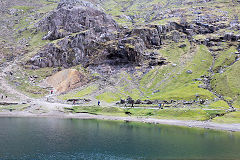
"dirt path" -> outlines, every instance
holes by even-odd
[[[3,91],[8,94],[12,95],[18,99],[22,101],[26,101],[31,98],[29,98],[29,97],[16,90],[13,86],[8,83],[6,79],[8,73],[10,73],[13,67],[16,66],[15,62],[11,63],[13,64],[8,63],[3,66],[7,66],[5,67],[1,67],[0,78],[0,86]]]
[[[12,62],[11,64],[11,62],[7,63],[4,65],[6,67],[1,67],[0,78],[0,86],[4,93],[8,95],[12,95],[14,97],[9,97],[6,99],[3,100],[6,102],[10,102],[15,101],[13,102],[18,102],[19,104],[26,103],[30,104],[31,108],[30,110],[36,108],[36,106],[41,107],[43,107],[44,106],[49,112],[54,111],[63,111],[64,107],[70,107],[73,105],[59,103],[57,102],[49,102],[45,100],[49,95],[40,99],[37,99],[31,98],[17,90],[15,87],[8,83],[7,79],[6,81],[7,74],[11,74],[10,73],[13,69],[13,68],[17,66],[16,61]]]
[[[64,109],[64,107],[72,107],[73,105],[60,102],[56,97],[59,95],[52,94],[46,95],[46,96],[39,99],[31,98],[17,90],[17,88],[9,83],[7,79],[6,79],[8,74],[10,74],[17,66],[18,59],[17,57],[15,61],[6,63],[3,66],[5,67],[0,67],[0,87],[3,91],[3,94],[9,95],[13,95],[10,97],[10,96],[6,99],[4,99],[4,102],[15,102],[20,104],[25,103],[29,104],[31,107],[32,108],[28,109],[30,111],[35,109],[36,108],[42,107],[46,108],[49,112],[54,111],[63,111]],[[85,104],[88,105],[97,105],[98,100],[97,100],[94,95],[86,97],[92,100],[89,104]],[[101,101],[101,106],[111,106],[114,104],[109,104]]]

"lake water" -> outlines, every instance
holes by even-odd
[[[105,160],[112,159],[116,160],[127,159],[240,159],[240,134],[228,132],[191,128],[162,125],[144,124],[132,122],[127,123],[123,122],[92,120],[65,119],[43,118],[0,118],[0,159],[37,159],[41,160],[70,159],[94,159]]]

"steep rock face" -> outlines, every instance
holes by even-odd
[[[139,63],[146,58],[144,58],[144,53],[147,48],[146,47],[144,42],[141,38],[137,37],[130,37],[122,39],[121,39],[112,43],[107,44],[104,51],[106,56],[105,59],[105,63],[108,63],[114,65],[121,64],[136,63],[140,64]]]
[[[96,40],[92,30],[87,30],[86,32],[80,33],[73,36],[68,36],[61,40],[55,44],[51,43],[45,46],[38,54],[31,58],[30,63],[34,65],[34,66],[38,66],[42,68],[47,67],[57,67],[62,66],[66,68],[80,64],[83,64],[84,66],[93,65],[99,65],[105,63],[113,65],[121,64],[136,63],[140,63],[143,58],[144,52],[146,49],[145,44],[142,39],[138,37],[132,38],[116,39],[109,37],[107,42],[104,37],[100,40]]]
[[[147,27],[146,28],[134,29],[132,31],[132,35],[139,36],[144,42],[147,48],[149,48],[156,47],[161,45],[161,33],[157,30],[159,29]]]
[[[36,56],[32,57],[29,63],[39,67],[53,67],[62,66],[66,68],[76,65],[81,64],[86,66],[91,65],[95,65],[104,63],[115,64],[140,63],[146,48],[143,40],[137,37],[133,38],[126,37],[120,33],[121,31],[115,21],[103,12],[94,8],[84,6],[79,4],[75,5],[70,4],[60,3],[57,9],[39,23],[37,27],[44,31],[49,32],[42,39],[55,40],[54,43],[51,43],[42,48]]]

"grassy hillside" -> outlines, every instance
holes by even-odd
[[[232,65],[235,59],[236,46],[231,46],[224,42],[214,48],[224,48],[218,54],[214,63],[214,57],[207,46],[201,45],[192,45],[186,40],[177,43],[173,42],[165,42],[161,49],[152,51],[166,58],[170,63],[165,66],[156,67],[146,70],[136,67],[134,73],[125,72],[120,70],[118,74],[112,76],[107,80],[114,84],[110,86],[104,86],[104,89],[98,89],[94,91],[87,86],[82,88],[77,92],[67,94],[64,98],[83,97],[87,95],[81,93],[87,91],[88,98],[91,94],[96,98],[108,102],[115,102],[122,98],[123,99],[130,96],[134,99],[138,99],[185,100],[196,100],[196,96],[201,99],[206,99],[215,101],[216,97],[212,92],[200,86],[206,85],[201,81],[201,77],[212,75],[209,71],[213,64],[213,69],[216,73],[211,84],[214,91],[224,96],[226,100],[232,100],[236,107],[239,102],[238,89],[234,90],[232,86],[238,86],[237,76],[230,78],[232,74],[236,72],[237,64]],[[161,0],[154,0],[146,1],[138,0],[134,1],[128,0],[126,1],[122,0],[114,1],[110,0],[104,1],[93,1],[99,5],[121,25],[126,26],[131,28],[137,25],[156,24],[165,24],[169,21],[181,22],[183,18],[190,23],[194,20],[203,19],[209,20],[214,19],[219,19],[217,23],[228,24],[239,15],[239,10],[240,5],[235,1],[227,0],[214,0],[210,2],[203,2],[192,0],[185,0],[181,1],[173,0],[167,1]],[[194,38],[199,40],[211,37],[215,37],[219,35],[214,33],[205,35],[195,35]],[[230,65],[223,74],[217,73],[219,68]],[[230,31],[235,32],[234,30],[223,30],[218,31],[220,35]],[[178,47],[182,44],[187,44],[183,49]],[[217,104],[221,106],[220,103],[226,103],[223,101],[217,101]],[[186,73],[189,69],[193,74]],[[96,86],[93,81],[93,86]]]
[[[239,8],[240,8],[236,0],[213,0],[207,3],[203,1],[195,0],[136,0],[103,0],[98,2],[106,11],[106,12],[114,17],[117,22],[123,25],[130,26],[136,25],[155,24],[164,24],[168,21],[175,21],[179,22],[183,16],[188,21],[194,20],[198,18],[207,14],[210,14],[210,19],[218,18],[223,16],[227,16],[226,19],[226,23],[231,20],[235,18],[235,14],[239,17],[240,13]]]
[[[208,47],[202,44],[193,43],[186,39],[181,39],[177,42],[166,39],[160,49],[148,49],[147,52],[156,54],[160,57],[164,57],[169,63],[165,65],[146,67],[146,65],[129,68],[119,68],[112,74],[103,75],[88,68],[84,70],[91,77],[88,84],[62,95],[57,96],[62,101],[73,98],[85,98],[104,101],[107,103],[115,103],[121,99],[125,99],[129,96],[136,100],[163,100],[168,101],[172,100],[177,101],[197,101],[202,100],[207,101],[203,104],[195,103],[189,106],[191,110],[182,110],[176,114],[174,109],[167,113],[163,112],[155,113],[150,112],[142,113],[136,109],[131,112],[137,116],[142,115],[152,114],[156,117],[177,117],[182,114],[188,119],[188,114],[194,115],[194,119],[205,120],[210,118],[208,111],[204,111],[199,109],[220,109],[225,110],[229,108],[229,104],[236,108],[240,108],[240,76],[239,72],[240,66],[239,58],[235,53],[240,42],[228,42],[222,41],[216,46]],[[235,0],[213,0],[208,2],[197,0],[100,0],[90,1],[97,4],[107,13],[112,16],[119,25],[126,28],[145,27],[153,24],[160,25],[170,22],[184,23],[187,22],[190,24],[200,20],[203,23],[211,23],[213,25],[227,26],[213,33],[199,34],[192,35],[194,40],[201,41],[222,36],[226,33],[240,34],[239,29],[230,26],[240,18],[240,4]],[[55,43],[57,41],[41,40],[46,33],[40,32],[35,25],[58,5],[58,1],[36,0],[22,0],[21,3],[16,0],[5,4],[3,7],[10,12],[1,12],[2,16],[0,19],[3,23],[0,27],[0,52],[1,58],[0,65],[11,61],[11,57],[19,56],[19,66],[15,67],[13,76],[8,78],[17,88],[32,97],[42,97],[48,94],[47,88],[43,88],[39,85],[45,78],[63,68],[48,68],[33,70],[26,66],[24,62],[28,60],[40,50],[45,45],[50,42]],[[86,110],[83,108],[75,108],[75,112]],[[236,117],[239,113],[229,114],[230,117]],[[123,110],[117,111],[117,113],[123,114]],[[186,107],[182,103],[178,107]],[[223,121],[220,117],[215,121]],[[33,84],[32,77],[35,77]],[[183,43],[185,47],[180,47]],[[208,80],[204,80],[207,76]]]

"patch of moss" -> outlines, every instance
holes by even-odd
[[[14,6],[11,8],[19,10],[24,12],[24,13],[29,11],[30,10],[34,9],[36,7],[30,6]]]
[[[205,40],[206,39],[206,35],[200,34],[193,36],[194,39],[199,40]]]
[[[7,110],[14,110],[21,111],[27,108],[28,106],[28,104],[17,104],[19,105],[14,105],[0,106],[0,111]]]
[[[240,91],[240,83],[239,78],[240,80],[240,74],[236,74],[239,73],[240,63],[239,61],[237,62],[231,66],[227,68],[225,72],[221,74],[215,74],[213,80],[211,81],[211,85],[216,92],[224,96],[229,97],[234,101],[239,101]],[[237,104],[236,102],[235,104]]]
[[[240,113],[239,111],[237,112],[232,112],[225,115],[221,117],[217,117],[213,119],[213,122],[222,123],[240,123]]]
[[[213,69],[215,70],[213,71],[217,71],[221,68],[224,68],[230,65],[234,62],[236,57],[235,53],[237,50],[235,49],[237,48],[233,46],[228,49],[228,50],[220,52],[219,55],[218,55]]]
[[[48,91],[38,86],[34,86],[28,83],[23,83],[25,82],[21,83],[18,87],[17,85],[17,89],[18,89],[22,91],[27,95],[30,97],[35,98],[41,98],[48,94]]]
[[[47,33],[41,32],[39,32],[35,33],[29,31],[29,30],[25,30],[27,31],[24,31],[20,37],[18,37],[18,40],[20,40],[24,38],[25,39],[29,39],[28,53],[23,56],[25,57],[21,60],[24,62],[28,61],[33,56],[39,51],[42,47],[50,42],[49,40],[42,40],[42,37]]]
[[[125,44],[127,48],[132,48],[132,49],[136,48],[132,45],[128,43]]]
[[[115,93],[110,91],[106,91],[108,92],[105,92],[95,97],[98,99],[106,102],[111,103],[118,101],[124,96],[119,93]]]
[[[66,94],[61,95],[57,98],[59,98],[63,100],[78,98],[80,98],[90,94],[97,90],[98,90],[99,86],[97,85],[91,85],[79,91],[75,92],[70,92]]]
[[[50,76],[54,73],[55,69],[50,67],[45,67],[47,68],[42,68],[34,70],[30,69],[25,69],[23,68],[21,69],[24,73],[26,77],[35,77],[33,76],[37,77],[37,78],[36,82],[38,83]]]
[[[190,84],[182,87],[179,87],[173,90],[161,93],[163,92],[159,91],[161,92],[155,94],[148,99],[156,100],[154,99],[167,100],[195,100],[197,95],[202,99],[213,99],[215,96],[209,91],[198,87],[199,84]]]
[[[47,5],[40,8],[39,8],[37,12],[40,13],[48,13],[48,12],[53,10],[57,7],[57,3],[51,3]]]
[[[129,108],[125,109],[114,107],[109,107],[89,106],[75,106],[72,108],[66,108],[66,110],[70,110],[74,113],[87,113],[92,114],[120,116],[127,116],[129,115],[139,117],[149,117],[161,119],[168,119],[189,120],[199,120],[201,121],[210,119],[211,117],[217,115],[215,114],[220,114],[225,112],[223,111],[214,111],[214,110],[210,112],[199,109],[182,109],[176,108],[162,109],[164,110],[158,109],[149,109],[133,108]]]
[[[238,108],[239,110],[240,106],[240,97],[238,97],[238,99],[233,102],[235,103],[232,104],[234,108]]]
[[[211,108],[220,109],[218,108],[223,109],[228,109],[229,108],[229,104],[228,106],[227,102],[223,101],[224,100],[220,100],[215,102],[214,102],[209,105],[208,108]]]
[[[199,109],[175,109],[173,108],[160,110],[152,109],[144,109],[134,108],[132,109],[128,109],[128,113],[129,112],[134,116],[149,116],[160,119],[171,119],[188,120],[205,120],[209,119],[209,117],[206,111]]]
[[[75,113],[87,113],[91,114],[106,115],[125,116],[126,116],[126,115],[123,109],[115,107],[107,107],[91,106],[74,106],[73,109],[70,109]],[[66,109],[68,109],[67,107]]]

